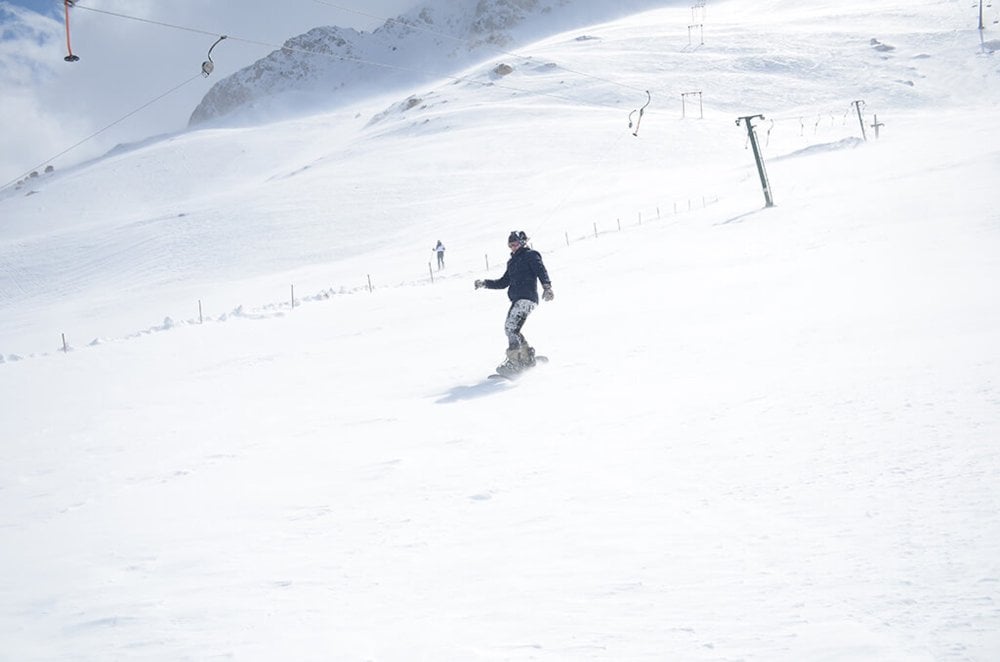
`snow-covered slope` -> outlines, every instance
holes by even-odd
[[[892,10],[890,18],[874,21],[867,6],[826,5],[806,10],[793,3],[777,3],[766,12],[724,4],[708,13],[706,45],[689,47],[690,7],[653,11],[626,22],[562,34],[533,46],[506,77],[497,74],[494,60],[465,71],[459,80],[414,89],[412,95],[370,97],[335,112],[258,127],[205,129],[135,146],[94,163],[31,182],[31,187],[0,192],[3,329],[1,352],[27,353],[50,347],[52,332],[66,330],[76,337],[119,336],[171,316],[187,317],[198,298],[224,309],[285,298],[274,290],[243,286],[247,280],[298,281],[301,288],[354,287],[371,272],[382,285],[423,277],[426,241],[444,233],[470,247],[475,266],[492,243],[496,227],[523,226],[551,246],[563,242],[565,232],[627,214],[730,195],[733,184],[755,176],[743,129],[732,124],[736,115],[766,113],[760,136],[771,156],[860,136],[851,101],[863,98],[868,119],[906,112],[924,114],[995,107],[997,79],[995,58],[981,54],[977,35],[953,28],[968,17],[957,7],[931,3]],[[681,92],[702,90],[706,119],[695,122],[696,97],[688,97],[687,120],[681,120]],[[629,115],[646,102],[646,89],[654,95],[636,139],[628,128]],[[389,247],[391,258],[372,265],[371,249]],[[817,28],[828,24],[824,10],[836,19],[836,31]],[[872,39],[895,50],[874,49]]]
[[[503,53],[541,37],[653,7],[682,4],[668,0],[628,0],[609,3],[602,0],[436,0],[421,4],[370,33],[336,27],[320,27],[288,40],[281,49],[215,84],[191,115],[192,126],[214,118],[237,115],[242,119],[281,112],[302,115],[306,109],[341,106],[379,91],[408,87],[451,76],[474,63]]]
[[[527,47],[505,76],[487,62],[448,82],[359,101],[335,112],[256,127],[206,129],[153,141],[0,196],[0,569],[0,659],[592,660],[991,661],[1000,656],[1000,392],[999,213],[998,208],[1000,67],[967,6],[946,0],[802,3],[775,1],[707,6],[705,45],[688,45],[692,11],[686,4],[557,35]],[[544,255],[557,295],[531,316],[524,333],[552,362],[512,384],[485,379],[504,349],[504,294],[472,290],[472,279],[501,274],[507,232],[524,228]],[[754,114],[777,206],[765,208],[745,129],[735,118]],[[437,239],[447,244],[446,270],[428,273]],[[691,97],[681,120],[681,91],[703,93],[705,118]],[[862,140],[854,100],[861,100],[869,141]],[[650,95],[638,132],[627,122]],[[64,331],[72,351],[56,351]]]

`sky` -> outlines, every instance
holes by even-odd
[[[236,42],[223,43],[212,53],[216,67],[210,78],[192,81],[92,139],[86,139],[198,74],[214,39],[208,35],[86,11],[87,7],[220,35],[227,34],[279,46],[287,39],[321,25],[336,25],[369,31],[417,4],[416,0],[330,0],[294,0],[277,5],[266,0],[169,1],[82,0],[70,15],[72,49],[81,59],[73,64],[65,62],[66,44],[62,2],[53,1],[0,2],[0,116],[24,118],[0,125],[0,187],[80,142],[87,141],[54,163],[56,167],[91,158],[118,144],[183,129],[195,107],[213,83],[275,50]]]
[[[417,105],[398,92],[268,124],[186,131],[0,192],[0,655],[15,662],[142,660],[570,662],[726,662],[996,662],[1000,657],[1000,208],[996,205],[1000,166],[1000,62],[969,25],[968,5],[950,0],[771,0],[781,21],[743,0],[713,2],[704,48],[687,48],[687,4],[535,41],[500,86],[491,63],[471,67],[457,80],[422,87]],[[534,310],[521,331],[549,362],[511,383],[488,378],[505,353],[506,293],[474,288],[474,280],[502,275],[513,229],[525,230],[545,261],[556,298]],[[585,103],[619,95],[621,82],[706,93],[704,118],[681,117],[680,98],[650,106],[638,131],[627,126],[627,110]],[[775,205],[766,208],[746,131],[735,118],[763,113],[759,135]],[[869,124],[877,113],[882,137],[863,139],[845,108],[861,97]],[[437,239],[446,244],[445,269],[433,272]]]

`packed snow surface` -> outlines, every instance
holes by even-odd
[[[990,661],[1000,659],[1000,126],[1000,64],[969,5],[948,0],[773,2],[664,3],[664,8],[548,38],[401,95],[372,97],[329,112],[255,126],[216,126],[146,142],[0,193],[0,660],[379,660]],[[523,332],[550,361],[512,383],[486,379],[503,356],[505,294],[473,289],[473,280],[502,274],[508,232],[524,229],[550,269],[556,297],[533,312]],[[776,205],[766,208],[744,118],[753,118]],[[447,248],[445,269],[437,271],[433,248],[439,238]]]

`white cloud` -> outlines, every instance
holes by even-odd
[[[194,107],[216,81],[270,53],[272,48],[233,40],[222,43],[212,54],[216,69],[209,79],[200,78],[201,65],[217,35],[226,34],[279,47],[285,40],[320,25],[337,25],[371,31],[382,22],[374,17],[393,17],[419,3],[415,0],[367,1],[356,13],[337,8],[357,4],[356,0],[321,2],[302,0],[279,4],[269,0],[228,0],[205,3],[198,0],[177,0],[167,3],[114,0],[83,0],[70,14],[72,49],[81,59],[74,63],[63,62],[66,51],[64,22],[29,11],[10,2],[0,2],[0,117],[23,119],[0,126],[0,187],[96,132],[107,129],[53,164],[60,168],[100,154],[116,144],[183,129]],[[187,82],[179,89],[127,119],[121,119],[171,89]],[[126,15],[130,20],[103,12]]]

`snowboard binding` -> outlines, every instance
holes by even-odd
[[[535,366],[539,362],[544,362],[548,359],[544,357],[536,355],[535,349],[525,344],[515,348],[509,348],[507,351],[507,359],[496,368],[496,375],[505,378],[511,379],[516,377],[525,371]]]

